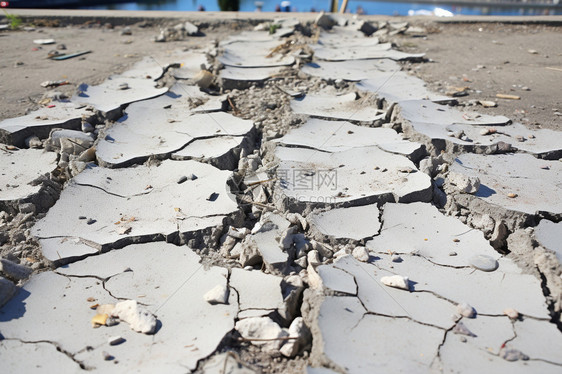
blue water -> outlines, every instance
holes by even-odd
[[[203,6],[208,11],[219,11],[218,0],[145,0],[143,1],[130,2],[85,8],[90,9],[136,10],[194,11],[198,10],[198,6]],[[366,0],[349,0],[347,9],[352,13],[356,13],[358,8],[362,8],[365,14],[390,15],[407,15],[409,10],[433,10],[435,6],[428,4],[402,3]],[[547,11],[539,9],[529,9],[507,8],[496,9],[484,7],[478,8],[441,5],[438,6],[455,14],[464,15],[525,15],[554,14],[554,12],[547,13]],[[292,11],[305,12],[327,10],[330,6],[330,0],[292,0],[291,5]],[[249,12],[256,11],[256,0],[240,0],[240,11]],[[276,5],[280,4],[282,0],[260,0],[263,4],[262,11],[271,12],[275,11]]]

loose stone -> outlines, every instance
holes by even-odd
[[[471,257],[469,260],[471,266],[475,268],[483,271],[490,272],[496,270],[498,267],[498,262],[493,258],[489,256],[485,255],[478,255]]]
[[[397,275],[393,275],[395,276],[386,276],[381,278],[381,282],[385,285],[390,287],[402,289],[407,290],[409,290],[409,278],[405,276]]]

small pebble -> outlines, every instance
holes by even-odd
[[[489,256],[485,255],[475,255],[469,259],[469,262],[471,266],[482,271],[484,271],[488,272],[496,270],[498,267],[498,262],[493,258]]]
[[[449,253],[449,256],[457,256],[457,253],[453,251]]]
[[[385,285],[390,287],[402,289],[407,290],[409,290],[409,278],[405,276],[397,275],[393,275],[395,276],[388,276],[382,277],[380,281]]]
[[[402,256],[397,255],[393,255],[391,259],[393,261],[391,262],[399,263],[403,261],[404,260],[400,257]]]
[[[182,176],[182,178],[181,176],[177,182],[179,184],[181,184],[188,180],[187,176]]]
[[[507,361],[513,362],[514,361],[523,360],[527,360],[530,358],[517,349],[507,348],[502,348],[500,352],[500,357]]]
[[[102,355],[105,361],[110,361],[114,359],[114,356],[113,356],[105,351],[102,351]]]
[[[97,222],[95,219],[90,218],[87,220],[87,224],[89,225],[93,224]]]
[[[113,336],[115,337],[110,337],[108,340],[109,345],[113,346],[118,345],[126,341],[125,340],[123,337],[119,336]]]
[[[516,319],[520,316],[519,315],[518,311],[512,308],[507,308],[503,310],[503,313],[511,319],[515,320]]]
[[[507,196],[509,198],[515,198],[519,196],[515,193],[508,193]]]
[[[85,216],[79,216],[78,219],[80,220],[84,220],[88,218]]]
[[[456,334],[464,335],[472,337],[476,337],[476,335],[469,330],[464,324],[463,322],[459,322],[454,326],[453,331]]]
[[[466,303],[461,303],[457,305],[457,312],[462,316],[468,318],[474,318],[476,315],[476,310],[470,305]]]
[[[455,238],[454,237],[453,242],[458,243],[456,242],[460,242],[461,241],[457,238]]]
[[[119,83],[118,89],[121,90],[125,90],[129,88],[129,85],[126,83],[121,83],[120,85]]]

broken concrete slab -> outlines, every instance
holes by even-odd
[[[414,160],[419,159],[424,152],[421,144],[404,140],[395,130],[387,128],[373,128],[362,126],[357,126],[345,121],[330,121],[313,118],[308,120],[305,124],[298,128],[290,130],[286,135],[281,138],[274,141],[286,146],[295,146],[318,149],[322,151],[333,152],[344,151],[354,148],[370,146],[377,146],[383,150],[393,153],[403,154]]]
[[[454,125],[496,126],[503,126],[508,124],[512,121],[504,116],[492,116],[469,111],[464,112],[455,108],[439,104],[426,100],[410,100],[399,102],[400,113],[403,119],[414,124],[428,124],[445,126]]]
[[[53,152],[46,152],[42,150],[9,148],[4,145],[0,145],[0,157],[2,165],[2,171],[0,174],[0,206],[16,204],[21,201],[27,201],[39,194],[44,187],[39,181],[40,177],[53,171],[57,166],[57,154]]]
[[[221,63],[228,66],[252,68],[265,67],[288,66],[293,65],[296,59],[292,56],[273,53],[274,49],[280,45],[279,41],[274,40],[270,41],[235,41],[228,44],[223,47],[223,53],[217,58]]]
[[[247,68],[229,66],[225,66],[225,68],[220,71],[219,77],[222,81],[222,87],[225,89],[240,89],[248,87],[253,84],[260,84],[273,77],[280,75],[283,67],[269,67]]]
[[[357,296],[368,312],[381,315],[405,318],[424,324],[444,329],[451,328],[454,324],[452,317],[455,313],[456,308],[454,304],[435,295],[430,293],[409,292],[405,290],[386,286],[381,279],[387,276],[393,276],[396,270],[389,268],[379,268],[376,261],[371,264],[359,262],[351,256],[344,256],[335,261],[331,266],[344,271],[353,278],[357,286]],[[418,279],[412,278],[413,283]]]
[[[425,82],[418,78],[410,75],[402,71],[387,71],[385,72],[374,72],[368,79],[364,79],[359,82],[356,87],[360,90],[376,93],[377,95],[382,97],[389,103],[395,103],[407,100],[428,100],[436,102],[447,102],[452,101],[450,97],[445,96],[434,93],[428,90]]]
[[[162,240],[166,239],[171,240],[178,235],[193,239],[212,227],[222,224],[227,217],[233,217],[238,211],[237,205],[226,184],[231,172],[219,170],[211,166],[193,161],[168,161],[163,162],[157,167],[140,166],[135,168],[121,169],[94,168],[85,171],[74,178],[63,192],[58,202],[32,229],[32,234],[41,239],[67,238],[74,242],[79,238],[69,254],[62,252],[63,248],[56,250],[56,246],[43,247],[45,257],[52,261],[60,262],[69,261],[92,253],[92,245],[80,244],[84,241],[105,249],[121,247],[141,239]],[[195,175],[197,179],[179,183],[181,177]],[[84,250],[82,256],[75,256],[82,249]]]
[[[233,170],[237,168],[241,151],[250,147],[251,140],[246,137],[238,136],[219,136],[210,138],[194,140],[182,149],[172,154],[170,159],[177,160],[192,160],[208,163],[222,170]]]
[[[366,60],[336,61],[332,62],[326,61],[312,62],[305,65],[300,70],[309,75],[318,77],[327,80],[332,80],[343,79],[347,81],[360,81],[369,78],[378,73],[383,72],[388,72],[392,73],[400,70],[400,65],[393,60],[387,59],[381,59],[377,60]]]
[[[314,51],[314,57],[321,60],[334,61],[362,60],[367,59],[391,59],[396,61],[403,60],[413,60],[422,58],[426,55],[424,53],[418,54],[411,54],[391,49],[391,43],[384,43],[380,44],[377,44],[365,46],[359,46],[347,48],[335,47],[311,46]]]
[[[318,346],[324,359],[339,369],[338,372],[357,373],[374,370],[376,371],[391,367],[396,371],[413,372],[427,371],[436,354],[444,332],[440,329],[420,324],[404,318],[394,318],[373,314],[367,314],[358,299],[354,297],[326,297],[320,308],[318,319],[318,330],[313,329],[314,338],[313,357],[315,353],[315,346]],[[417,336],[423,336],[423,339],[412,339]],[[372,339],[376,335],[381,339]],[[394,343],[389,345],[389,339]]]
[[[4,352],[10,352],[10,354],[3,354],[2,363],[3,369],[11,373],[28,373],[40,371],[51,372],[77,372],[81,371],[80,364],[64,353],[57,350],[57,345],[49,342],[27,342],[14,339],[4,339],[0,341],[0,349]]]
[[[481,150],[488,150],[488,153],[493,153],[502,143],[509,144],[512,149],[532,154],[543,159],[556,160],[562,157],[562,132],[545,129],[530,130],[525,126],[519,123],[498,127],[489,127],[482,129],[475,126],[465,125],[453,125],[443,128],[440,135],[433,134],[433,137],[438,137],[452,143],[461,145],[468,150],[476,149]],[[461,133],[465,135],[459,139],[452,135],[460,134]]]
[[[283,329],[269,317],[250,317],[237,321],[235,327],[236,331],[238,331],[244,340],[248,341],[254,345],[260,346],[263,351],[271,353],[272,355],[279,354],[279,350],[285,341],[282,339],[288,337],[288,332],[284,329]]]
[[[229,286],[237,291],[239,299],[240,308],[240,312],[254,311],[258,311],[264,315],[277,311],[283,316],[285,308],[282,295],[281,284],[282,278],[274,275],[262,273],[261,271],[249,271],[237,268],[233,268],[230,277]]]
[[[463,323],[474,333],[475,337],[469,337],[448,333],[439,351],[439,360],[435,362],[434,368],[446,371],[457,371],[459,367],[471,372],[502,372],[507,371],[515,373],[541,372],[550,373],[555,373],[560,370],[560,366],[541,361],[522,350],[528,346],[519,347],[516,343],[518,339],[511,322],[505,317],[479,316],[475,319],[463,319]],[[501,349],[507,341],[506,348],[517,348],[530,357],[530,360],[507,361],[498,355]],[[530,319],[526,319],[523,324],[530,321],[546,325],[551,325],[545,321],[534,321]],[[532,339],[536,344],[539,349],[543,346],[536,339]],[[552,324],[553,334],[561,335]],[[520,323],[516,321],[515,326]],[[547,340],[540,340],[546,342]]]
[[[138,367],[147,368],[163,367],[172,372],[195,368],[199,360],[211,354],[227,332],[233,328],[238,308],[235,291],[230,294],[229,305],[210,305],[202,299],[206,289],[221,282],[226,285],[227,270],[215,267],[205,270],[199,262],[200,258],[187,247],[179,247],[165,243],[151,243],[130,246],[121,250],[104,254],[64,268],[65,276],[50,272],[35,276],[2,311],[4,337],[31,341],[51,341],[73,356],[75,361],[91,369],[105,370],[113,368],[115,363],[104,361],[101,351],[111,349],[110,354],[118,360],[120,369],[133,370]],[[110,295],[124,299],[136,298],[147,304],[146,308],[157,315],[159,323],[155,335],[150,336],[133,332],[124,322],[115,326],[92,329],[88,322],[94,313],[87,306],[96,302],[100,304],[113,303],[120,301]],[[119,335],[126,339],[126,343],[110,347],[106,345],[109,337]],[[189,324],[190,328],[178,332],[177,325]],[[102,287],[100,279],[110,277]],[[49,324],[44,323],[45,319],[50,320]],[[94,349],[84,349],[87,345]]]
[[[98,142],[96,156],[100,165],[108,167],[120,167],[143,161],[153,154],[164,155],[180,150],[195,139],[208,138],[222,136],[245,136],[254,130],[252,121],[243,120],[223,112],[200,114],[186,116],[190,111],[190,102],[193,98],[188,89],[191,86],[175,85],[171,92],[156,99],[130,105],[124,117],[106,132],[105,137]]]
[[[539,244],[545,248],[552,251],[556,254],[558,260],[562,265],[562,243],[559,241],[562,236],[562,222],[555,223],[549,220],[543,219],[534,230],[534,235]]]
[[[353,275],[345,271],[330,265],[321,265],[316,270],[319,280],[318,285],[311,281],[311,286],[314,288],[322,288],[320,289],[356,296],[358,291],[358,288]],[[309,266],[309,275],[312,271]]]
[[[485,255],[497,260],[501,257],[484,237],[483,232],[472,229],[454,217],[448,217],[439,212],[436,207],[425,203],[397,204],[386,203],[384,208],[381,220],[384,222],[380,234],[376,236],[366,244],[367,248],[377,253],[414,254],[422,256],[432,262],[437,264],[457,267],[470,266],[470,259],[476,255]],[[452,252],[457,254],[451,257]]]
[[[181,66],[172,68],[171,72],[172,76],[176,79],[181,79],[185,80],[194,78],[201,70],[201,66],[207,64],[207,56],[203,53],[190,51],[177,54],[173,55],[173,59]]]
[[[457,158],[449,170],[471,177],[479,177],[481,184],[479,190],[474,195],[466,195],[466,199],[476,199],[491,206],[498,206],[510,211],[521,212],[527,215],[533,215],[541,211],[554,215],[562,215],[562,192],[559,182],[562,177],[562,164],[557,161],[541,160],[526,154],[487,155],[469,154],[463,154]],[[547,201],[544,196],[551,196]]]
[[[525,274],[510,260],[503,258],[498,260],[499,268],[492,272],[485,272],[476,270],[471,267],[455,267],[435,264],[417,255],[401,255],[403,262],[393,262],[390,254],[378,253],[378,259],[375,263],[379,269],[384,269],[396,274],[409,276],[412,292],[430,292],[456,305],[460,303],[469,303],[479,314],[496,315],[503,316],[503,310],[509,307],[517,310],[522,314],[541,319],[550,319],[545,299],[541,291],[540,280],[529,274]],[[486,292],[481,291],[486,288]]]
[[[547,321],[540,321],[527,318],[521,320],[515,320],[514,325],[515,339],[509,345],[519,350],[534,360],[539,360],[559,365],[559,368],[562,367],[562,359],[559,353],[562,348],[562,336],[554,323]],[[540,339],[536,338],[540,335]]]
[[[168,66],[167,64],[162,64],[158,61],[152,56],[147,56],[140,61],[134,64],[131,69],[128,70],[121,74],[123,77],[139,79],[151,79],[154,81],[158,80],[161,78]]]
[[[381,224],[379,218],[380,212],[376,204],[345,208],[338,208],[314,214],[309,214],[306,219],[310,225],[310,230],[315,237],[319,240],[328,239],[335,240],[342,239],[346,240],[350,239],[359,241],[371,237],[378,234],[380,229]],[[358,216],[362,219],[357,220]]]
[[[376,147],[363,147],[341,152],[327,153],[308,149],[276,147],[275,154],[280,163],[277,169],[278,180],[276,183],[277,193],[281,194],[276,203],[287,206],[304,208],[307,204],[316,206],[358,205],[363,205],[379,201],[397,201],[401,202],[428,201],[432,199],[432,190],[430,178],[425,173],[416,172],[415,165],[405,157],[385,152]]]
[[[284,217],[278,214],[270,213],[263,216],[260,221],[261,227],[258,231],[250,236],[248,240],[250,245],[254,245],[259,253],[266,268],[272,273],[278,272],[283,273],[286,269],[288,265],[289,254],[278,239],[289,228],[290,224]]]
[[[19,147],[24,147],[26,138],[35,135],[42,139],[46,139],[53,128],[80,129],[82,117],[90,117],[95,114],[84,105],[78,105],[75,103],[67,101],[64,102],[56,102],[54,107],[43,107],[24,116],[14,118],[6,119],[0,122],[0,142],[8,144],[13,144]]]
[[[152,98],[163,94],[168,91],[168,87],[157,88],[155,83],[152,79],[142,78],[132,78],[120,75],[115,75],[109,77],[106,81],[99,85],[93,86],[82,84],[77,88],[77,94],[72,97],[71,101],[77,104],[92,105],[93,107],[106,115],[110,115],[110,113],[118,109],[123,105]]]
[[[385,113],[374,106],[366,106],[365,99],[358,99],[357,93],[351,93],[339,96],[315,95],[307,95],[301,98],[296,98],[291,101],[291,108],[295,113],[308,115],[314,117],[339,119],[348,121],[371,122],[384,118]]]

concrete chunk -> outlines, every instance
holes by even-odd
[[[340,119],[348,121],[372,122],[378,119],[384,118],[384,114],[374,107],[370,106],[365,106],[362,100],[357,100],[357,95],[354,93],[339,96],[308,95],[303,98],[296,98],[291,101],[291,109],[296,113],[309,115],[313,117],[324,118],[329,118]]]

